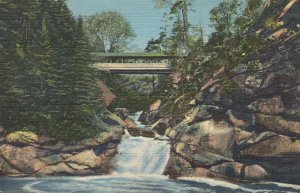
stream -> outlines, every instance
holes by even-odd
[[[265,192],[274,193],[300,192],[300,185],[294,185],[270,182],[250,183],[236,184],[214,179],[200,178],[181,178],[177,180],[168,179],[168,177],[162,175],[164,171],[170,156],[170,145],[166,137],[154,138],[136,137],[130,136],[127,131],[118,147],[118,153],[115,158],[115,167],[112,175],[102,176],[76,177],[56,177],[34,178],[15,178],[9,177],[0,179],[0,193],[124,193],[152,193],[156,192],[161,193],[180,193],[184,192],[191,193],[240,193],[244,192],[265,193]],[[148,127],[137,122],[139,128],[148,130]],[[134,115],[130,117],[137,121],[138,115]]]

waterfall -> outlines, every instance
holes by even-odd
[[[117,162],[116,163],[115,173],[118,174],[159,174],[157,175],[163,174],[164,171],[170,156],[170,146],[166,140],[156,140],[152,138],[125,136],[121,143],[118,147],[118,154],[116,157]]]
[[[118,147],[118,153],[116,157],[116,161],[115,174],[129,174],[150,175],[148,174],[157,175],[162,175],[164,171],[170,156],[170,145],[167,140],[159,140],[154,138],[136,137],[130,136],[127,132],[123,137],[122,141]],[[139,128],[143,128],[144,129],[148,127],[143,125],[137,122]],[[131,116],[135,121],[138,119],[138,116]]]

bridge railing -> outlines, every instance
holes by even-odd
[[[169,55],[158,53],[93,53],[92,55],[95,61],[95,62],[102,63],[163,63],[170,64],[174,62],[174,60],[178,59],[180,57],[173,55]]]

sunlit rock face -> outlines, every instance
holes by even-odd
[[[200,92],[196,93],[190,109],[184,116],[183,120],[167,129],[166,133],[172,140],[172,152],[168,167],[168,173],[177,176],[213,176],[220,175],[240,179],[261,179],[266,178],[286,182],[300,183],[299,166],[298,161],[300,154],[299,150],[300,114],[300,30],[299,26],[300,22],[300,1],[275,1],[262,13],[258,23],[253,26],[248,33],[255,33],[266,39],[272,39],[271,43],[249,57],[234,71],[238,74],[232,76],[235,92],[230,92],[218,81],[222,76],[222,68],[204,82]],[[251,74],[246,71],[248,62],[259,60],[258,70]],[[274,18],[278,25],[272,28],[266,28],[267,19]]]
[[[116,151],[117,145],[120,141],[124,132],[125,123],[121,119],[106,111],[104,118],[98,120],[101,125],[105,127],[108,131],[100,133],[92,138],[84,139],[71,144],[43,136],[39,136],[31,132],[20,131],[8,134],[2,141],[0,145],[0,175],[13,176],[17,176],[30,175],[34,176],[55,175],[92,175],[106,173],[110,173],[112,170],[111,160],[117,152]]]

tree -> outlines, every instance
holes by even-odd
[[[173,20],[172,35],[169,40],[172,42],[173,46],[173,51],[174,51],[178,54],[186,54],[190,51],[189,40],[189,31],[190,25],[189,21],[188,16],[189,9],[192,4],[193,0],[154,0],[157,6],[160,7],[166,7],[170,9],[169,15],[171,20]]]
[[[215,28],[215,32],[213,32],[206,46],[206,49],[211,57],[210,63],[216,66],[225,66],[225,72],[229,72],[234,68],[242,63],[243,59],[254,51],[258,51],[260,47],[267,43],[259,35],[255,33],[249,32],[250,27],[254,25],[259,18],[260,14],[263,9],[265,5],[265,0],[248,0],[246,4],[241,3],[244,1],[236,0],[223,0],[218,6],[211,10],[210,15],[211,13],[211,26]]]
[[[127,47],[130,41],[136,36],[132,27],[128,20],[118,12],[112,11],[108,11],[110,12],[105,12],[96,14],[85,19],[84,26],[85,30],[88,35],[91,47],[98,51],[115,52],[119,52],[124,51]]]
[[[33,0],[26,1],[26,0],[4,0],[0,2],[0,49],[1,53],[0,60],[1,64],[0,73],[0,114],[0,123],[4,125],[7,128],[15,127],[18,128],[22,125],[23,119],[27,119],[23,117],[24,110],[24,98],[25,100],[24,89],[20,88],[21,74],[24,69],[23,61],[24,61],[26,53],[25,47],[30,39],[30,26],[34,13],[35,1]]]
[[[96,76],[90,66],[90,52],[83,29],[81,19],[77,20],[73,17],[64,0],[4,0],[0,2],[0,49],[1,53],[0,60],[1,64],[0,73],[0,124],[4,126],[7,131],[22,130],[29,130],[61,139],[68,140],[76,139],[91,136],[102,130],[94,124],[97,114],[103,109],[100,93],[95,81]]]

